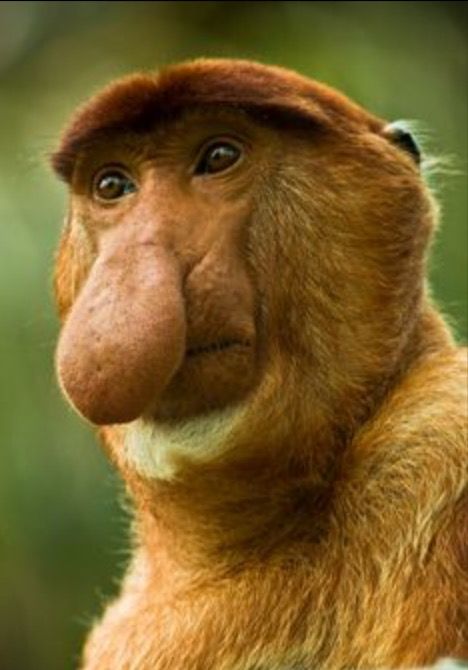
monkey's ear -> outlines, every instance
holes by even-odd
[[[384,134],[387,139],[410,155],[418,166],[421,163],[422,153],[419,145],[413,135],[408,128],[403,122],[398,121],[387,124],[384,129]]]

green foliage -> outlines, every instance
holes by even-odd
[[[51,298],[51,262],[65,206],[65,191],[48,172],[46,159],[65,120],[77,104],[115,76],[202,55],[244,57],[288,66],[338,87],[376,113],[391,120],[403,118],[418,119],[428,131],[427,146],[431,153],[452,157],[456,174],[437,178],[443,216],[432,264],[433,292],[462,338],[468,328],[465,301],[467,247],[466,236],[467,209],[465,175],[467,152],[467,63],[466,2],[1,2],[0,7],[0,415],[0,668],[15,670],[61,670],[75,668],[84,632],[105,598],[115,592],[115,579],[123,565],[128,523],[118,505],[118,487],[91,434],[61,401],[53,375],[53,352],[57,329]]]

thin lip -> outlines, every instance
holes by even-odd
[[[207,344],[192,346],[187,348],[186,357],[189,358],[193,358],[200,355],[215,353],[221,353],[235,347],[250,348],[251,346],[251,342],[247,340],[232,340],[226,339],[212,342]]]

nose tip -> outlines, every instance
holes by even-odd
[[[147,406],[161,394],[180,365],[184,356],[186,331],[185,308],[182,294],[180,270],[174,256],[152,242],[121,248],[115,253],[97,259],[83,288],[66,321],[59,340],[56,359],[58,375],[65,394],[77,411],[90,421],[99,425],[132,421],[142,414]]]

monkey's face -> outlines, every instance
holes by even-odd
[[[332,90],[288,72],[247,63],[218,61],[187,64],[160,78],[141,77],[115,84],[78,114],[54,159],[55,168],[71,185],[70,215],[57,260],[56,291],[64,323],[56,357],[62,388],[80,413],[95,424],[129,423],[141,417],[165,423],[209,415],[212,410],[249,404],[256,418],[295,412],[304,404],[307,421],[321,422],[345,413],[353,420],[374,392],[390,376],[418,313],[422,287],[424,253],[431,221],[430,207],[414,158],[414,146],[404,147],[385,130],[385,124]]]
[[[256,318],[257,302],[255,284],[248,262],[248,235],[259,172],[267,167],[271,150],[263,133],[239,114],[192,112],[147,134],[124,133],[110,142],[106,139],[93,145],[92,151],[84,151],[76,165],[73,178],[70,221],[58,263],[57,296],[68,312],[57,350],[58,372],[64,391],[80,413],[96,424],[128,422],[140,416],[169,419],[178,419],[218,409],[242,398],[255,384],[259,369]]]

